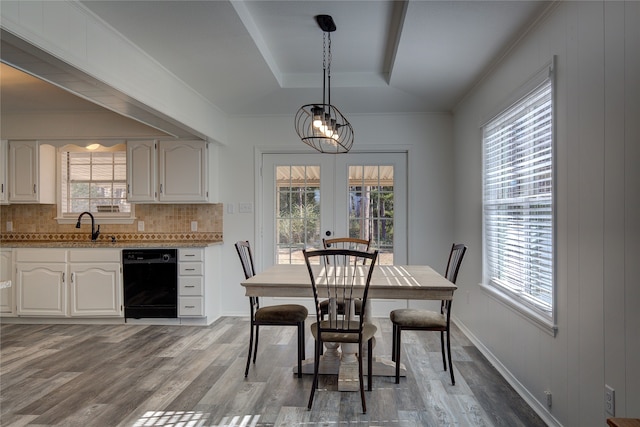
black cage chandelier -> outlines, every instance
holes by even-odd
[[[323,88],[322,103],[306,104],[299,109],[295,117],[295,127],[298,135],[304,143],[323,153],[348,153],[352,146],[354,141],[354,134],[352,126],[344,116],[335,106],[331,105],[331,33],[337,29],[331,15],[317,15],[316,20],[323,33]]]

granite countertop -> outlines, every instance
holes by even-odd
[[[205,247],[223,244],[222,233],[116,233],[112,235],[100,235],[97,241],[91,241],[88,233],[6,233],[0,236],[0,246],[6,248],[140,248],[176,248]]]

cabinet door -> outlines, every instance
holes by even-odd
[[[17,308],[17,314],[22,315],[66,316],[67,310],[67,299],[65,281],[66,263],[18,263],[16,270]]]
[[[155,141],[136,141],[132,142],[127,142],[127,197],[128,201],[137,202],[142,202],[155,201],[157,197],[156,190],[156,168],[157,162]]]
[[[15,305],[14,300],[15,283],[13,283],[12,270],[12,252],[9,250],[0,250],[0,282],[11,285],[0,289],[0,314],[13,314]]]
[[[121,303],[121,276],[119,263],[71,263],[69,271],[70,275],[70,316],[122,316]]]
[[[55,147],[45,144],[41,144],[37,141],[9,141],[9,202],[14,203],[55,203],[55,172],[56,168]]]
[[[159,141],[159,200],[163,202],[208,202],[207,175],[207,144],[203,141],[181,141],[177,142],[167,141]]]
[[[38,180],[38,174],[37,170],[39,163],[38,143],[35,141],[11,141],[9,148],[9,163],[11,167],[10,192],[10,200],[13,202],[38,202],[38,190],[37,186]]]
[[[8,164],[7,160],[8,154],[8,140],[0,140],[0,204],[4,204],[8,202],[8,179],[7,168]]]

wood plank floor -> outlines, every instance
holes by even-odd
[[[208,327],[144,325],[0,325],[0,426],[11,426],[261,426],[521,426],[532,427],[545,425],[458,329],[454,328],[452,343],[456,385],[451,385],[448,373],[443,371],[438,333],[403,332],[403,360],[409,373],[397,386],[392,377],[374,377],[373,391],[366,393],[368,412],[362,415],[359,392],[338,392],[336,376],[322,376],[311,412],[306,409],[312,378],[308,374],[299,380],[294,374],[296,336],[294,327],[262,327],[257,364],[251,367],[248,378],[243,377],[248,341],[248,319],[227,317]],[[390,357],[391,325],[388,319],[374,319],[378,327],[374,355]],[[313,338],[307,331],[306,354],[313,355]]]

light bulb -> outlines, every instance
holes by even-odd
[[[312,123],[313,127],[318,128],[322,125],[323,111],[323,109],[318,106],[315,106],[311,108],[311,114],[313,118],[313,122]]]

